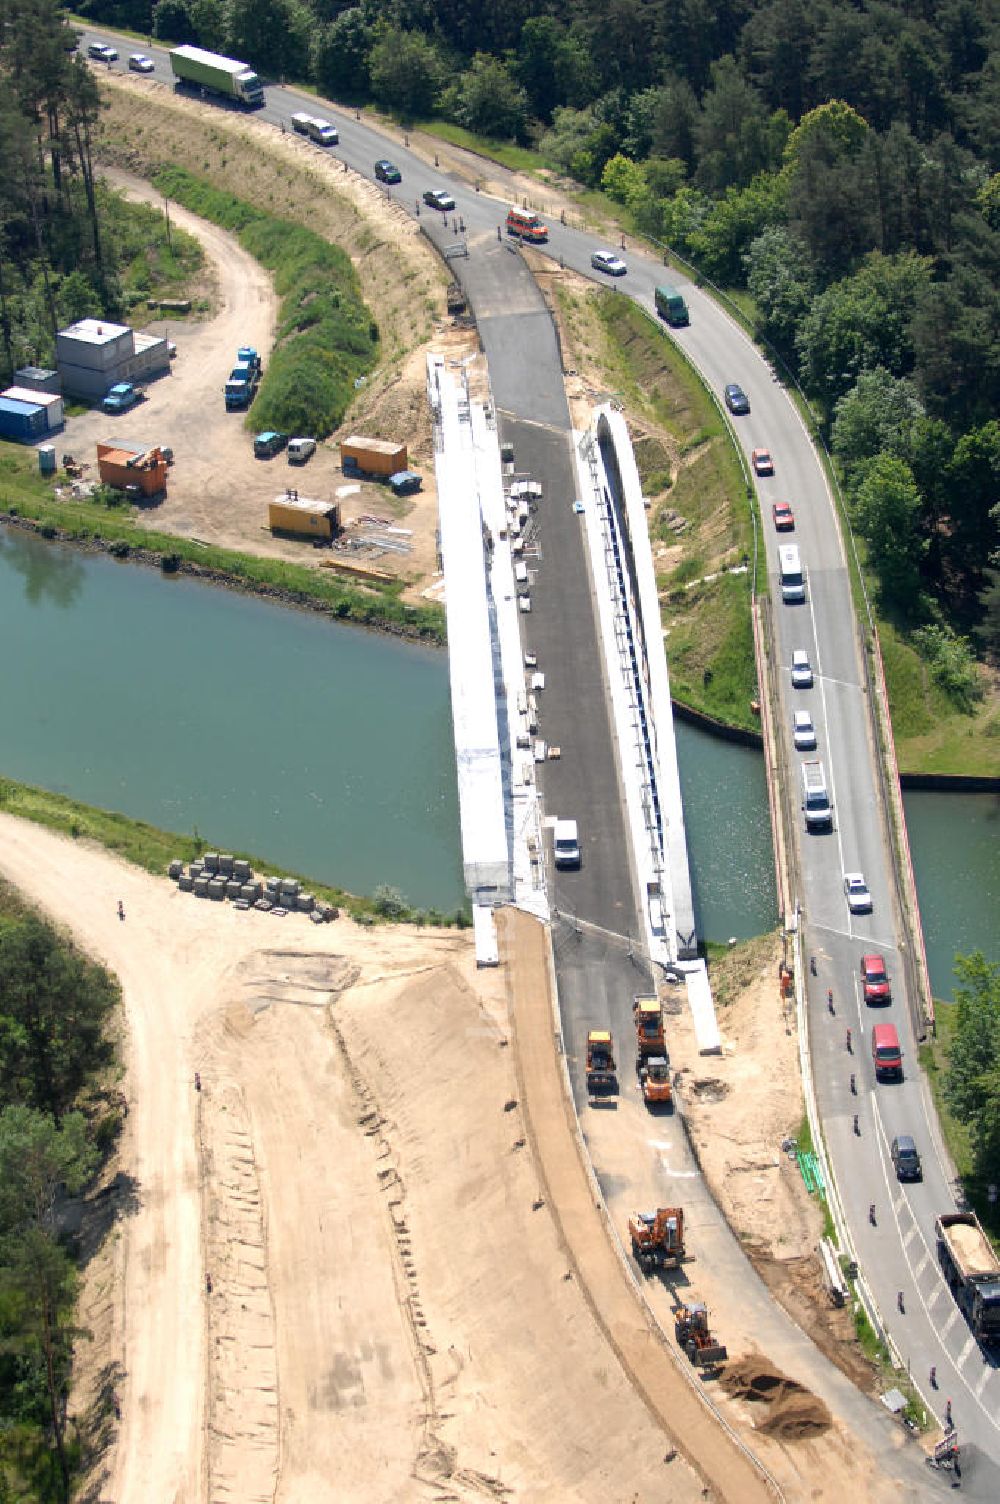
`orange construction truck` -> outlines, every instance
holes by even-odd
[[[643,1271],[650,1272],[654,1267],[679,1266],[685,1257],[683,1210],[679,1207],[658,1208],[655,1212],[636,1212],[628,1221],[633,1254]]]
[[[672,1089],[669,1060],[665,1055],[649,1057],[639,1065],[639,1077],[644,1101],[647,1107],[670,1107],[672,1103]]]
[[[607,1091],[615,1091],[617,1087],[616,1066],[614,1056],[612,1034],[605,1030],[590,1030],[587,1039],[586,1072],[588,1092],[592,1094]]]
[[[636,1032],[637,1060],[640,1070],[643,1063],[652,1057],[667,1057],[662,1010],[658,998],[654,995],[639,995],[633,999],[633,1015]]]

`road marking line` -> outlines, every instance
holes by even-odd
[[[911,1221],[909,1228],[903,1235],[902,1240],[904,1250],[908,1250],[910,1244],[914,1238],[918,1236],[918,1230],[914,1222]]]
[[[959,1315],[957,1308],[954,1308],[942,1327],[940,1335],[943,1343],[946,1340],[951,1330],[958,1319]]]
[[[926,1250],[923,1255],[913,1270],[913,1274],[916,1281],[919,1281],[931,1261],[929,1253]]]
[[[988,1381],[992,1377],[994,1370],[984,1365],[983,1373],[974,1391],[977,1399],[980,1399]]]
[[[945,1286],[941,1283],[937,1283],[931,1295],[927,1298],[926,1305],[929,1311],[937,1305],[941,1299],[946,1298],[946,1291]]]
[[[976,1341],[974,1337],[970,1335],[966,1343],[962,1349],[956,1362],[957,1367],[964,1368],[968,1358],[973,1350],[977,1347]]]

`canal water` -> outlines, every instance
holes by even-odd
[[[69,549],[11,529],[0,531],[0,773],[185,834],[196,829],[213,844],[252,851],[273,863],[364,894],[387,882],[417,906],[453,911],[464,901],[446,655],[241,595]],[[678,753],[699,930],[709,941],[746,938],[771,928],[778,920],[762,756],[678,722]],[[904,796],[934,995],[951,997],[953,954],[979,947],[996,960],[1000,887],[1000,800],[993,796],[916,793]]]
[[[275,864],[367,895],[383,882],[399,889],[413,905],[452,912],[464,901],[446,655],[260,600],[49,543],[12,529],[0,530],[0,773],[185,834],[197,830],[215,846],[249,850]]]

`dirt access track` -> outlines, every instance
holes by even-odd
[[[615,1292],[615,1347],[595,1318],[548,1204],[564,1170],[548,1161],[543,1185],[519,1097],[504,988],[542,1013],[547,1052],[553,1057],[543,946],[518,933],[514,971],[477,972],[468,934],[314,925],[204,903],[105,854],[8,816],[0,816],[0,871],[118,974],[123,986],[128,1113],[123,1140],[94,1207],[116,1203],[114,1230],[88,1264],[80,1319],[94,1340],[80,1344],[73,1408],[91,1439],[104,1439],[86,1497],[122,1504],[231,1498],[239,1501],[564,1500],[701,1499],[704,1486],[633,1387],[615,1348],[636,1342],[655,1363],[656,1344],[636,1304],[629,1317]],[[703,1446],[718,1498],[755,1499],[754,1479],[720,1471],[729,1448],[705,1412],[686,1444]],[[682,1416],[686,1384],[679,1378],[668,1402]],[[120,1424],[110,1418],[112,1388],[120,1400]]]

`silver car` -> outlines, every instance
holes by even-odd
[[[817,745],[817,740],[815,728],[811,714],[807,711],[798,710],[793,713],[793,735],[794,745],[797,750],[814,750]]]
[[[153,60],[145,54],[133,54],[129,56],[127,65],[129,70],[144,74],[152,74],[155,70],[155,65]]]
[[[807,652],[804,650],[798,649],[793,651],[791,659],[791,681],[794,688],[808,688],[813,686],[813,673]]]
[[[610,276],[624,276],[627,272],[626,263],[617,255],[608,251],[595,251],[591,257],[591,267]]]

